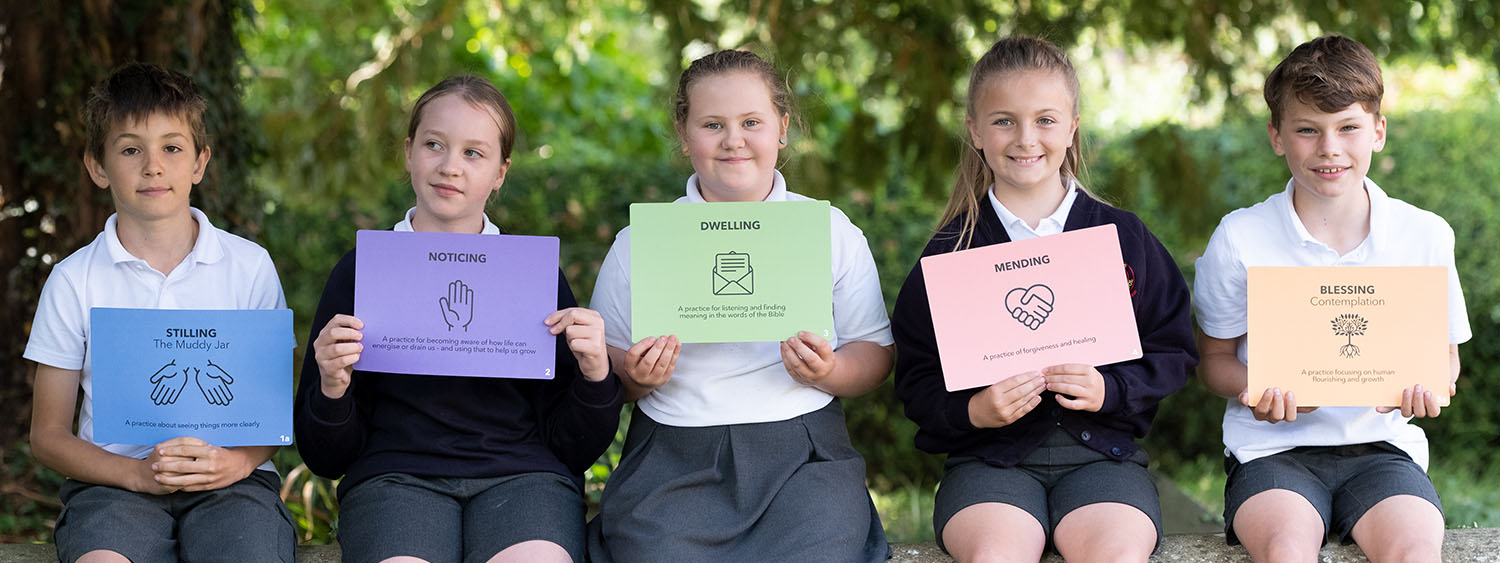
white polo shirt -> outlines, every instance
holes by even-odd
[[[1210,337],[1231,340],[1247,333],[1247,268],[1254,266],[1444,266],[1448,268],[1449,343],[1458,344],[1472,337],[1454,261],[1454,232],[1440,216],[1387,196],[1372,180],[1364,179],[1370,203],[1370,233],[1356,248],[1341,256],[1334,249],[1311,237],[1292,207],[1293,182],[1289,181],[1285,191],[1249,208],[1239,209],[1225,216],[1213,234],[1204,255],[1196,261],[1194,306],[1200,328]],[[1300,446],[1327,446],[1387,441],[1403,450],[1425,470],[1428,460],[1427,441],[1421,428],[1410,424],[1398,411],[1382,414],[1369,407],[1324,407],[1298,416],[1296,422],[1269,423],[1255,420],[1250,409],[1240,405],[1237,399],[1228,399],[1222,426],[1226,450],[1242,463]],[[1237,352],[1240,361],[1248,364],[1247,339],[1240,339]]]
[[[192,251],[166,276],[123,248],[116,231],[117,215],[112,215],[96,239],[55,265],[44,286],[23,358],[57,368],[80,371],[83,399],[78,421],[78,436],[116,454],[143,460],[151,452],[151,446],[100,443],[93,440],[93,401],[90,329],[92,307],[167,309],[284,309],[287,304],[274,266],[267,252],[257,244],[214,227],[199,209],[189,208],[200,227]],[[269,460],[257,469],[276,470]]]
[[[638,401],[636,406],[657,422],[680,427],[691,427],[780,421],[818,410],[831,402],[833,395],[793,380],[782,364],[778,341],[747,343],[685,343],[669,381]],[[875,265],[864,235],[838,208],[831,208],[831,223],[834,335],[829,341],[835,349],[847,342],[868,341],[884,346],[894,343]],[[631,348],[630,227],[621,230],[602,265],[590,304],[605,320],[607,345],[622,349]],[[773,189],[764,201],[808,201],[812,199],[787,191],[782,174],[775,172]],[[674,201],[679,204],[705,204],[699,191],[696,174],[687,181],[686,195]]]
[[[412,221],[416,208],[412,207],[406,213],[402,221],[393,226],[393,230],[399,232],[414,232]],[[481,234],[500,234],[500,230],[486,215],[482,215],[483,223]]]
[[[991,205],[1012,242],[1061,233],[1064,229],[1065,224],[1078,192],[1075,181],[1070,180],[1065,196],[1053,213],[1042,219],[1034,229],[1022,219],[1007,209],[995,196],[993,183],[986,192]]]

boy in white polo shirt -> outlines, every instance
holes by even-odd
[[[90,311],[93,307],[192,309],[269,309],[286,307],[282,290],[269,254],[258,245],[213,227],[202,212],[189,206],[189,191],[203,177],[210,155],[202,117],[206,103],[189,77],[154,65],[132,64],[119,69],[93,89],[85,113],[88,142],[84,163],[95,185],[110,191],[116,210],[94,241],[57,264],[44,286],[24,357],[36,362],[31,443],[37,460],[68,477],[59,494],[64,505],[54,530],[60,561],[292,561],[296,542],[290,516],[278,497],[279,477],[269,460],[276,447],[217,447],[193,437],[179,437],[151,446],[99,443],[93,440],[93,403],[111,398],[94,396],[91,378]],[[72,431],[79,389],[84,393],[76,437]]]
[[[1457,345],[1471,338],[1454,261],[1454,233],[1441,217],[1390,197],[1366,176],[1373,152],[1383,149],[1387,124],[1379,109],[1383,93],[1380,69],[1372,53],[1356,41],[1336,35],[1318,38],[1298,46],[1267,78],[1264,94],[1272,115],[1267,129],[1274,152],[1285,156],[1292,176],[1285,190],[1250,208],[1240,209],[1224,217],[1196,265],[1194,302],[1200,327],[1201,374],[1207,387],[1228,400],[1223,426],[1226,449],[1226,533],[1229,543],[1243,543],[1256,561],[1314,561],[1327,534],[1358,544],[1372,561],[1438,561],[1445,526],[1437,493],[1426,473],[1427,443],[1422,429],[1407,422],[1410,417],[1438,417],[1437,398],[1452,395],[1459,368]],[[1247,268],[1258,266],[1444,266],[1448,268],[1450,387],[1426,390],[1419,385],[1405,391],[1400,409],[1357,407],[1298,408],[1294,389],[1269,389],[1254,408],[1247,406]]]

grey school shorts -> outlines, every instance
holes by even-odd
[[[1229,545],[1240,544],[1233,527],[1233,516],[1243,503],[1258,493],[1274,489],[1290,490],[1306,498],[1321,516],[1325,532],[1345,545],[1353,543],[1352,530],[1356,522],[1374,505],[1391,496],[1412,495],[1426,499],[1442,512],[1442,505],[1429,476],[1400,449],[1386,441],[1342,446],[1300,447],[1240,464],[1231,454],[1224,459],[1227,478],[1225,489],[1225,533]]]
[[[1162,536],[1162,520],[1158,492],[1147,471],[1149,456],[1141,449],[1126,460],[1115,460],[1086,446],[1058,426],[1040,446],[1014,467],[1003,467],[991,465],[976,457],[952,456],[945,462],[945,473],[936,495],[933,520],[937,544],[944,549],[942,534],[947,522],[962,509],[979,503],[996,502],[1018,507],[1030,514],[1043,526],[1049,545],[1057,524],[1071,511],[1090,504],[1109,502],[1125,504],[1138,509],[1151,519],[1156,529],[1158,546]]]
[[[532,540],[545,540],[563,547],[574,561],[582,561],[585,551],[584,527],[585,507],[581,491],[571,478],[550,472],[535,472],[492,478],[429,478],[400,473],[382,474],[357,484],[342,497],[337,533],[344,562],[374,562],[401,555],[415,556],[433,562],[484,562],[509,546]]]
[[[219,490],[153,495],[133,492],[114,487],[66,480],[58,494],[64,505],[54,530],[59,561],[70,562],[93,550],[114,551],[136,562],[173,561],[214,562],[277,561],[293,563],[296,543],[291,515],[279,497],[279,476],[272,471],[256,470],[244,479]]]

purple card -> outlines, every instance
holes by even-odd
[[[547,379],[553,378],[556,340],[542,320],[557,309],[559,241],[556,237],[380,231],[362,230],[357,233],[355,316],[364,322],[364,350],[354,368],[361,370],[410,374]]]

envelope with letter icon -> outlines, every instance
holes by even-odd
[[[715,255],[715,262],[712,272],[712,294],[717,295],[750,295],[754,293],[754,274],[747,253],[739,253],[731,251],[727,253],[719,253]]]

